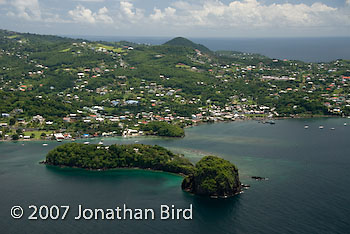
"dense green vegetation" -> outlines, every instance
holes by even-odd
[[[141,126],[141,130],[146,132],[147,134],[152,135],[164,136],[171,137],[183,137],[185,134],[184,130],[179,126],[177,125],[172,125],[168,123],[164,122],[158,122],[154,121],[156,122],[151,122],[147,124]]]
[[[218,196],[222,197],[229,196],[233,196],[241,191],[241,184],[239,180],[238,169],[232,164],[228,161],[214,156],[206,156],[197,163],[195,167],[194,174],[187,176],[184,180],[181,187],[185,190],[195,194],[209,196]]]
[[[45,163],[49,165],[75,167],[89,169],[101,169],[124,168],[138,168],[158,170],[175,173],[189,174],[193,172],[193,165],[188,160],[181,156],[173,154],[172,152],[162,147],[156,145],[154,146],[138,144],[102,146],[96,145],[87,145],[75,143],[69,143],[56,147],[47,154]]]
[[[296,61],[272,59],[261,55],[229,51],[212,52],[207,48],[183,38],[176,38],[162,45],[152,46],[123,41],[119,42],[88,41],[52,36],[39,35],[0,30],[0,139],[23,138],[23,133],[13,137],[18,129],[36,132],[58,132],[67,133],[74,137],[80,137],[87,134],[91,136],[103,136],[126,135],[134,131],[142,131],[143,124],[155,121],[167,123],[177,126],[184,126],[198,123],[250,118],[256,116],[267,118],[323,115],[350,116],[350,61],[340,60],[327,63],[307,63]],[[183,136],[182,129],[158,123],[149,125],[145,133],[172,136]],[[46,135],[44,139],[51,139],[53,135]]]
[[[233,196],[241,191],[241,185],[238,174],[238,169],[228,161],[214,156],[207,156],[202,159],[194,166],[189,160],[166,149],[157,145],[153,146],[140,144],[120,145],[103,146],[99,145],[89,145],[74,143],[68,143],[57,147],[49,152],[46,157],[45,164],[49,165],[73,167],[96,170],[101,169],[103,170],[117,168],[133,168],[150,169],[186,175],[181,186],[184,190],[195,194],[207,196],[221,196],[219,197]]]

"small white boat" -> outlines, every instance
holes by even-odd
[[[48,146],[48,144],[43,144],[43,146]]]
[[[305,125],[304,128],[307,129],[310,127],[307,125]]]
[[[91,143],[89,142],[84,142],[85,145],[89,145]]]
[[[335,130],[335,128],[330,128],[330,130]]]
[[[97,144],[102,145],[104,144],[103,141],[101,141]]]
[[[347,123],[344,123],[344,126],[347,126]]]
[[[324,126],[320,125],[322,126],[319,126],[319,129],[324,129]]]

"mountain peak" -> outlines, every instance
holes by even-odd
[[[182,37],[176,37],[165,43],[164,44],[164,45],[179,46],[189,47],[195,49],[197,49],[203,52],[211,52],[210,49],[209,49],[203,45],[199,44],[197,44],[186,38]]]

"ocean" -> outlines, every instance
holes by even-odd
[[[120,137],[104,139],[105,144],[125,144],[137,142],[147,144],[158,144],[178,153],[182,153],[194,163],[205,155],[217,155],[234,163],[239,169],[241,182],[252,185],[250,189],[241,194],[229,199],[211,199],[194,196],[181,190],[182,177],[172,174],[139,170],[130,170],[90,171],[75,169],[51,167],[39,164],[49,150],[62,143],[54,142],[0,142],[0,221],[1,233],[8,234],[37,233],[49,234],[60,233],[105,233],[124,233],[213,234],[265,234],[280,233],[310,234],[349,233],[350,227],[350,169],[349,145],[350,133],[350,119],[338,118],[320,118],[318,119],[298,119],[276,120],[276,125],[264,124],[254,121],[249,121],[207,124],[186,129],[186,137],[178,139],[151,137],[125,138]],[[193,220],[188,220],[93,220],[73,220],[79,205],[90,208],[106,208],[120,206],[124,204],[131,208],[150,208],[157,210],[162,204],[186,209],[193,204]],[[27,220],[33,210],[27,208],[31,205],[42,206],[70,206],[71,208],[65,220]],[[24,216],[20,219],[11,219],[10,212],[12,206],[23,206]],[[252,181],[251,176],[269,177],[267,181]],[[91,143],[97,143],[101,139],[92,139]],[[309,129],[304,129],[305,124],[309,125]],[[321,124],[325,129],[318,129]],[[49,144],[44,148],[43,143]]]
[[[306,62],[327,62],[334,61],[338,59],[350,59],[350,37],[326,37],[324,38],[188,38],[194,42],[202,44],[214,51],[221,50],[227,50],[261,54],[271,58],[281,59],[298,60]],[[118,36],[114,37],[96,36],[68,36],[75,38],[81,38],[89,40],[116,41],[124,40],[137,43],[142,43],[154,45],[162,44],[171,39],[170,37],[127,37]]]

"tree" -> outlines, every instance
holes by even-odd
[[[16,121],[16,119],[15,118],[11,118],[9,122],[9,123],[11,126],[15,125]]]
[[[12,140],[16,141],[19,140],[19,135],[18,134],[14,134],[13,136],[12,134]]]

